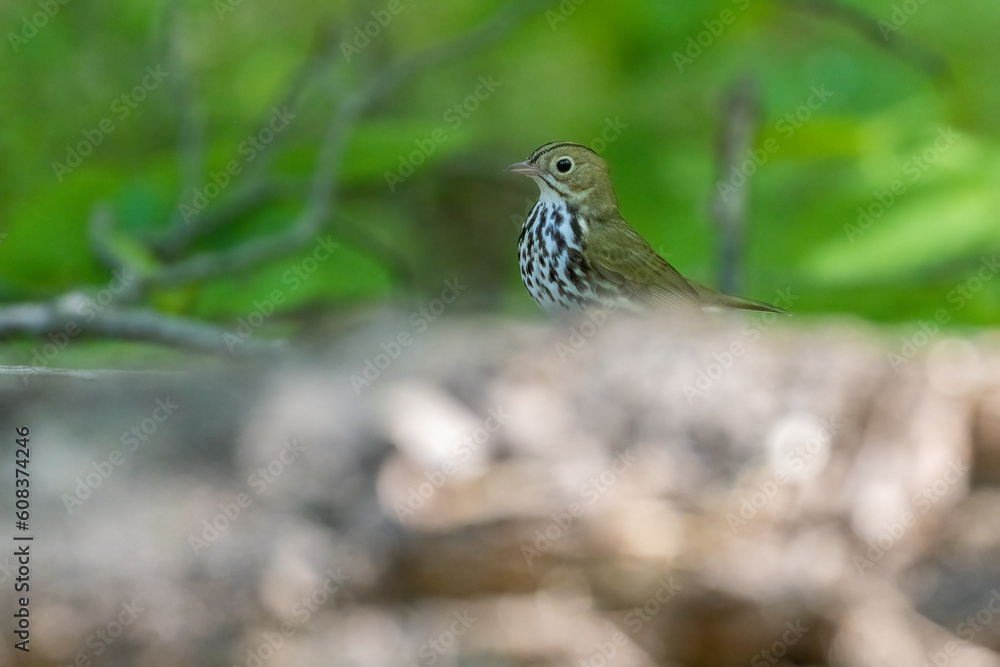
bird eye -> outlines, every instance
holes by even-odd
[[[568,157],[564,157],[559,159],[556,165],[557,170],[562,173],[568,173],[572,169],[573,165],[573,161]]]

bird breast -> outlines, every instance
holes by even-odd
[[[518,244],[520,272],[525,285],[531,295],[547,312],[559,312],[585,308],[595,297],[588,284],[584,256],[584,236],[586,229],[585,221],[561,201],[543,198],[533,208],[522,229]]]

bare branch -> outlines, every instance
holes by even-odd
[[[80,294],[71,294],[50,302],[34,304],[30,303],[0,308],[0,339],[21,335],[43,336],[52,333],[61,333],[69,339],[79,336],[94,336],[153,343],[211,353],[242,355],[258,355],[275,353],[283,347],[282,341],[259,341],[240,338],[237,334],[215,326],[188,319],[166,316],[151,310],[107,308],[99,312],[87,307],[88,301]]]
[[[286,230],[270,237],[255,239],[233,248],[215,253],[205,253],[167,267],[147,280],[148,285],[174,285],[243,271],[295,251],[312,241],[327,223],[334,208],[340,168],[346,143],[360,117],[375,103],[391,93],[403,82],[443,62],[455,60],[491,45],[504,36],[530,12],[545,4],[539,0],[526,0],[505,6],[475,29],[457,38],[395,62],[381,71],[358,93],[344,101],[332,115],[321,143],[311,188],[305,210]]]
[[[151,244],[158,254],[166,260],[175,259],[187,250],[196,241],[245,217],[255,211],[274,201],[278,189],[275,184],[262,178],[252,178],[251,182],[244,182],[233,196],[222,200],[216,205],[202,212],[189,224],[185,224],[182,218]]]
[[[11,376],[20,377],[26,380],[33,377],[48,376],[65,377],[90,381],[111,378],[145,376],[152,375],[175,376],[188,375],[186,371],[146,370],[82,369],[72,369],[45,367],[21,366],[0,366],[0,376]]]
[[[194,242],[210,233],[227,225],[272,200],[275,184],[266,175],[277,153],[276,149],[285,138],[286,134],[278,134],[267,150],[247,166],[242,175],[241,182],[232,195],[190,220],[185,220],[179,212],[183,196],[178,202],[170,224],[159,236],[152,241],[152,245],[163,258],[179,257]],[[293,113],[297,113],[304,103],[308,87],[317,76],[327,69],[336,50],[332,30],[320,35],[318,44],[289,79],[284,90],[266,110],[252,127],[259,128],[265,126],[274,109],[291,108]],[[195,182],[184,194],[203,184]]]
[[[880,21],[860,9],[846,5],[836,0],[783,0],[786,4],[802,11],[831,18],[850,27],[875,45],[888,51],[903,61],[930,76],[946,78],[950,76],[950,69],[947,62],[939,55],[919,43],[904,36],[897,31],[886,31]]]
[[[429,48],[412,56],[397,60],[377,73],[363,89],[341,106],[332,118],[322,145],[313,183],[310,206],[317,221],[325,220],[329,214],[334,195],[343,147],[356,121],[376,103],[392,93],[404,82],[442,63],[454,61],[491,46],[502,38],[532,11],[549,3],[535,0],[507,4],[478,27],[450,41]]]
[[[301,224],[309,221],[303,216],[298,223],[281,233],[267,237],[253,239],[227,251],[203,253],[196,255],[176,264],[166,267],[150,278],[147,284],[159,286],[173,286],[222,275],[233,275],[267,262],[289,254],[300,249],[317,238],[320,224]]]
[[[222,275],[231,275],[298,250],[315,239],[332,217],[345,145],[359,119],[377,102],[394,92],[402,83],[439,64],[485,48],[501,38],[531,11],[551,0],[526,0],[506,6],[478,27],[460,37],[398,61],[382,69],[362,89],[342,102],[332,114],[318,152],[316,166],[303,213],[284,231],[269,237],[255,239],[221,252],[196,255],[166,267],[145,278],[136,278],[127,297],[134,299],[151,286],[169,286]],[[183,318],[170,317],[148,310],[111,307],[85,312],[86,297],[76,292],[46,303],[29,303],[0,308],[0,339],[21,335],[41,336],[60,332],[69,337],[94,336],[140,341],[215,353],[261,354],[274,353],[282,343],[246,340],[218,327]],[[218,206],[191,228],[176,215],[155,246],[167,254],[181,254],[201,235],[230,222],[281,193],[277,180],[256,174],[226,206]],[[177,44],[177,7],[170,5],[172,78],[181,108],[181,200],[204,176],[204,129],[195,108]],[[127,260],[116,253],[112,239],[114,221],[110,207],[102,203],[93,210],[90,229],[91,243],[99,261],[112,268],[127,268]],[[301,68],[282,97],[297,108],[306,85],[325,64],[332,51],[328,47]],[[396,271],[406,271],[406,265],[391,249],[362,238],[368,251],[395,258],[392,263]],[[22,375],[37,371],[19,370]]]

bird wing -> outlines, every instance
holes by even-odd
[[[589,224],[585,240],[587,247],[586,255],[596,273],[602,278],[619,286],[636,299],[654,306],[687,309],[701,309],[701,301],[698,293],[691,283],[657,253],[638,233],[623,220],[622,224],[611,226],[600,224]]]

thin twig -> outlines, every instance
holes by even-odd
[[[375,260],[390,273],[396,284],[403,285],[413,285],[416,275],[411,256],[402,252],[396,247],[368,231],[366,226],[343,213],[338,210],[337,217],[338,223],[336,237],[352,247],[368,255]]]
[[[782,0],[788,5],[806,12],[829,17],[848,26],[876,45],[888,51],[906,63],[934,78],[950,78],[950,69],[946,60],[918,42],[902,35],[894,25],[892,30],[886,29],[886,21],[877,19],[860,9],[846,5],[836,0]]]
[[[391,64],[376,75],[360,95],[360,104],[364,109],[384,97],[403,81],[412,77],[438,64],[460,59],[472,53],[485,49],[501,39],[529,15],[544,6],[551,4],[551,0],[526,0],[522,2],[511,3],[505,6],[477,28],[448,42],[431,47],[419,53]]]
[[[301,215],[284,231],[269,237],[255,239],[226,250],[198,255],[164,268],[146,280],[147,285],[170,286],[240,272],[293,252],[314,240],[331,217],[346,142],[362,114],[405,81],[438,64],[454,60],[490,46],[501,38],[531,11],[541,4],[539,0],[529,0],[505,6],[477,28],[455,39],[393,63],[381,71],[358,93],[341,104],[332,115],[321,143],[307,204]]]
[[[144,273],[143,267],[137,266],[134,261],[118,252],[112,240],[115,219],[111,204],[107,202],[99,202],[93,207],[88,225],[88,232],[91,249],[98,261],[110,270],[113,276],[117,274],[129,275],[131,279],[123,281],[115,295],[115,300],[119,305],[134,303],[141,295],[141,283],[136,278]]]
[[[170,225],[150,243],[159,255],[167,259],[178,257],[200,238],[230,224],[244,215],[257,209],[271,200],[274,183],[266,175],[281,144],[289,133],[280,133],[275,135],[274,141],[251,163],[246,165],[234,193],[188,221],[179,213],[181,203],[186,201],[183,197],[178,201]],[[260,128],[265,126],[274,110],[291,108],[293,114],[297,114],[304,104],[308,87],[317,76],[328,68],[331,60],[337,51],[331,31],[327,31],[320,36],[318,45],[289,78],[284,90],[251,127]],[[202,183],[195,183],[185,192],[185,196]]]
[[[132,296],[141,295],[149,285],[167,286],[223,275],[231,275],[292,252],[313,241],[332,217],[335,206],[339,173],[348,137],[364,113],[404,82],[439,63],[455,60],[495,43],[534,8],[551,0],[527,0],[504,7],[474,30],[451,41],[396,62],[381,70],[361,91],[343,101],[332,114],[321,143],[305,209],[286,230],[270,237],[255,239],[224,251],[197,255],[164,268],[144,278],[135,278]],[[20,335],[43,336],[49,334],[63,335],[67,341],[78,336],[96,336],[141,341],[208,352],[240,354],[267,354],[280,348],[281,341],[260,342],[208,324],[182,318],[169,317],[150,310],[130,309],[117,306],[86,310],[87,298],[74,292],[46,303],[28,303],[0,308],[0,339]],[[237,200],[198,230],[181,232],[175,216],[159,247],[181,252],[200,235],[225,220],[230,220],[272,194],[272,180],[261,179],[262,186],[253,180]],[[187,107],[182,124],[182,199],[199,172],[203,174],[201,126],[193,107]],[[111,239],[113,220],[109,207],[99,205],[93,212],[91,232],[95,252],[104,264],[115,267],[125,267],[125,260],[116,254]],[[314,72],[305,71],[320,64],[321,58],[308,65],[292,83],[286,95],[297,97]],[[174,62],[172,76],[184,80],[181,66]],[[178,92],[184,98],[186,88]]]
[[[170,75],[169,80],[179,118],[178,136],[179,188],[169,227],[173,229],[184,222],[180,207],[193,190],[203,184],[206,175],[205,136],[205,124],[198,107],[191,75],[186,65],[182,47],[182,12],[179,0],[169,0],[166,9],[166,33],[167,37],[166,56]]]
[[[125,259],[120,256],[115,249],[111,240],[114,226],[114,215],[109,202],[101,201],[93,206],[88,224],[88,236],[91,249],[96,259],[108,269],[113,270],[125,268],[127,264]]]
[[[277,191],[272,182],[260,178],[253,179],[240,185],[234,196],[224,199],[214,206],[200,213],[195,219],[198,223],[184,224],[182,217],[180,225],[174,224],[159,238],[150,243],[159,256],[165,260],[173,260],[187,251],[194,242],[247,216],[274,201]]]

